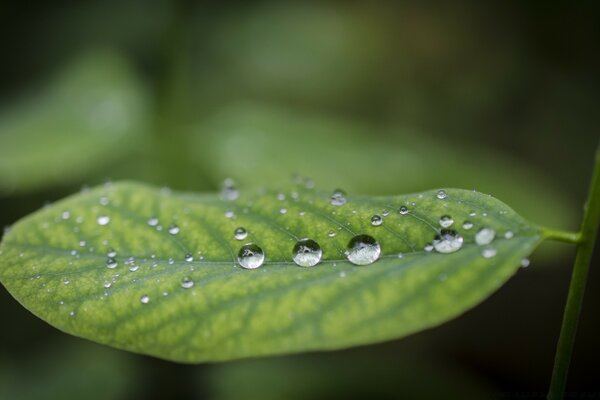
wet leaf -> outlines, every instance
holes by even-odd
[[[231,187],[219,196],[172,192],[134,183],[111,184],[80,193],[41,210],[18,222],[5,236],[0,247],[0,280],[14,297],[36,315],[65,332],[119,348],[183,362],[200,362],[315,350],[328,350],[398,338],[447,321],[482,301],[510,278],[542,239],[543,231],[521,218],[499,200],[477,192],[453,189],[387,197],[365,197],[319,192],[306,188],[311,182],[304,181],[281,191],[238,192]],[[323,257],[312,267],[295,265],[293,252],[302,238],[309,238],[319,245]],[[380,215],[384,223],[373,225],[372,216]],[[240,241],[240,226],[246,231]],[[303,255],[316,255],[307,249]]]

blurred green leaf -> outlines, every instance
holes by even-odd
[[[237,200],[226,200],[214,195],[181,194],[133,183],[111,184],[67,198],[18,222],[4,238],[0,248],[0,280],[14,297],[35,314],[65,332],[124,349],[183,362],[214,361],[261,355],[339,348],[397,338],[442,323],[481,302],[509,278],[540,241],[542,233],[498,200],[480,193],[456,189],[401,196],[375,197],[338,197],[336,206],[327,194],[315,192],[300,185],[283,192],[242,193]],[[294,265],[294,248],[299,238],[311,238],[320,244],[323,255],[320,265],[308,269]],[[250,241],[261,247],[267,261],[257,270],[241,269],[242,244]],[[477,231],[485,227],[496,233],[485,242],[475,239]],[[354,249],[351,245],[357,234],[373,236],[378,244],[360,241]],[[356,266],[347,261],[348,251],[356,257],[354,264],[377,262],[367,266]],[[235,238],[234,231],[243,226],[249,234]],[[383,224],[373,224],[372,215],[380,214]]]
[[[230,177],[252,187],[266,182],[275,183],[287,182],[294,173],[313,178],[318,185],[341,187],[351,193],[370,194],[388,194],[426,190],[432,187],[463,187],[489,193],[505,201],[521,214],[549,226],[570,228],[577,224],[577,210],[570,206],[568,194],[563,193],[553,180],[525,164],[493,150],[474,144],[459,143],[412,132],[406,128],[374,126],[355,121],[301,113],[283,109],[244,103],[221,110],[198,127],[194,149],[196,162],[215,176]]]
[[[125,61],[118,55],[106,52],[97,52],[82,57],[68,68],[41,94],[3,111],[0,117],[0,194],[32,190],[81,181],[90,173],[101,167],[109,165],[116,159],[126,154],[139,143],[148,127],[149,110],[145,91]]]

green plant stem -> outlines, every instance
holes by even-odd
[[[570,232],[559,230],[552,229],[548,228],[543,228],[543,233],[545,238],[564,242],[574,244],[578,244],[582,241],[581,232]]]
[[[596,152],[595,165],[587,200],[585,205],[583,219],[578,239],[577,252],[564,313],[562,325],[557,347],[554,366],[548,396],[550,400],[563,399],[565,392],[568,370],[572,354],[577,327],[580,314],[587,277],[598,229],[598,223],[600,216],[600,146]]]

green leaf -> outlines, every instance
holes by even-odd
[[[109,165],[139,143],[141,134],[146,130],[148,119],[148,105],[144,90],[125,61],[116,54],[105,52],[95,52],[82,57],[71,65],[40,95],[4,110],[0,117],[0,194],[29,190],[77,181],[98,168]]]
[[[478,304],[505,282],[542,239],[543,231],[524,220],[497,199],[472,191],[447,189],[445,199],[436,191],[388,197],[347,197],[346,205],[332,206],[329,193],[319,193],[299,185],[281,192],[262,190],[242,193],[237,200],[225,200],[216,195],[182,194],[134,183],[118,183],[77,194],[24,218],[7,233],[0,247],[0,280],[12,295],[33,313],[63,331],[116,347],[181,362],[213,361],[263,355],[338,348],[398,338],[441,323]],[[371,235],[381,246],[381,258],[371,265],[359,266],[348,263],[344,253],[349,242],[357,234]],[[440,231],[439,220],[445,215],[453,217],[452,227],[465,240],[460,250],[447,254],[423,250]],[[308,237],[319,243],[324,255],[320,264],[310,268],[294,265],[291,252],[297,239]],[[241,246],[250,241],[263,248],[267,261],[256,270],[241,269],[235,259]],[[495,238],[488,246],[475,244],[475,235],[482,227],[495,230]],[[243,241],[235,240],[233,231],[243,226],[249,234]],[[379,227],[371,224],[373,214],[381,215],[384,221]],[[110,249],[116,251],[116,266],[106,258]],[[177,235],[168,233],[171,223],[179,227]],[[462,227],[466,220],[474,225],[469,229]],[[189,252],[195,260],[184,260]],[[404,205],[408,212],[398,212]]]

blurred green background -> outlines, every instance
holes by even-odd
[[[49,202],[108,179],[136,179],[179,190],[214,191],[227,176],[233,178],[241,188],[288,183],[293,173],[311,177],[321,191],[341,187],[351,194],[399,194],[445,186],[471,188],[497,196],[533,222],[557,228],[577,230],[598,137],[600,7],[597,2],[456,1],[451,3],[294,2],[256,1],[241,2],[143,1],[25,1],[0,4],[3,61],[0,65],[0,224],[7,226]],[[4,289],[0,290],[0,399],[120,399],[207,398],[211,399],[510,398],[526,393],[532,398],[543,396],[548,384],[574,250],[566,245],[546,244],[532,258],[532,267],[519,272],[502,290],[457,320],[406,339],[337,352],[288,356],[213,365],[185,366],[117,351],[64,335],[26,312]],[[582,393],[600,392],[597,373],[600,285],[598,268],[592,269],[567,390]]]

